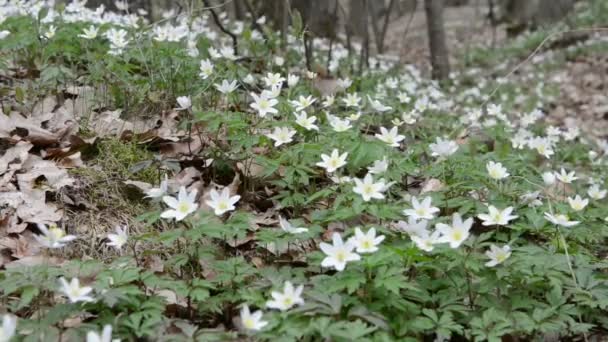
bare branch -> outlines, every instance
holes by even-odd
[[[214,9],[209,4],[208,0],[203,0],[203,3],[208,9],[211,13],[214,21],[215,23],[221,31],[230,36],[232,40],[234,55],[238,55],[238,42],[237,37],[236,35],[225,28],[222,23]]]

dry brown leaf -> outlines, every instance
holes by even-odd
[[[28,159],[29,151],[33,146],[30,142],[20,141],[14,146],[6,151],[0,158],[0,175],[1,175],[8,171],[16,171],[20,169],[23,163]]]
[[[146,269],[158,273],[162,273],[164,270],[164,264],[160,256],[153,254],[152,255],[148,255],[144,256],[143,264]]]
[[[31,155],[23,165],[22,169],[28,171],[25,173],[17,175],[17,179],[19,188],[23,193],[27,192],[31,189],[36,189],[42,175],[46,181],[45,185],[54,190],[58,190],[65,186],[71,186],[75,181],[70,177],[67,172],[63,169],[58,168],[54,162],[43,160],[39,157]]]
[[[73,154],[65,157],[59,160],[57,164],[58,165],[64,168],[72,168],[81,167],[85,166],[81,158],[81,152],[77,152]]]
[[[26,193],[23,193],[23,202],[18,205],[17,214],[20,219],[25,222],[43,224],[49,224],[60,221],[63,216],[63,211],[54,204],[45,202],[45,190],[32,190]]]
[[[195,155],[199,153],[202,149],[203,145],[202,141],[197,137],[193,136],[190,140],[186,139],[185,141],[173,142],[166,142],[161,144],[160,147],[161,154],[167,157],[177,157],[181,155]]]
[[[0,236],[7,234],[19,234],[27,228],[27,223],[18,223],[18,218],[16,214],[16,210],[13,208],[7,208],[0,210]]]
[[[163,289],[161,290],[152,291],[152,292],[160,297],[164,298],[167,304],[173,304],[178,305],[183,307],[187,307],[189,305],[188,304],[185,298],[181,297],[178,296],[174,291],[167,289]]]
[[[93,115],[90,121],[89,128],[96,133],[98,137],[113,136],[120,136],[125,130],[134,131],[135,127],[134,127],[133,123],[124,120],[120,118],[121,110],[117,110],[113,111],[106,111],[99,114]]]
[[[57,105],[57,100],[55,95],[50,95],[39,101],[34,105],[34,106],[32,110],[32,117],[40,117],[44,114],[45,114],[49,113],[53,111]]]
[[[20,259],[27,257],[38,255],[40,251],[40,246],[38,242],[34,239],[34,234],[29,231],[27,231],[16,237],[11,237],[7,236],[1,239],[0,240],[0,249],[7,249],[10,251],[10,255],[15,258]]]
[[[196,168],[191,166],[184,169],[179,172],[175,177],[175,182],[178,188],[181,186],[189,187],[195,180],[201,177],[201,172],[196,169]]]
[[[5,264],[4,266],[6,269],[27,267],[43,265],[56,266],[60,266],[66,262],[66,260],[62,258],[58,257],[52,257],[40,255],[31,256],[25,257],[21,259],[15,260]]]
[[[129,180],[122,182],[127,185],[132,186],[138,189],[143,193],[146,193],[149,189],[153,188],[153,185],[149,183],[140,181],[136,181]]]
[[[237,168],[242,172],[245,177],[252,178],[258,178],[264,175],[266,171],[265,167],[255,161],[255,158],[248,158],[236,164]]]

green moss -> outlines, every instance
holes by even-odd
[[[150,168],[144,168],[143,170],[133,173],[132,168],[139,163],[154,158],[153,154],[137,143],[120,141],[117,137],[99,141],[95,146],[91,160],[92,163],[86,168],[73,170],[74,173],[84,175],[93,178],[110,178],[121,181],[128,180],[137,180],[151,183],[155,183],[158,177],[156,169]]]

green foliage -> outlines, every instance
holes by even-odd
[[[278,100],[276,117],[263,119],[250,112],[249,92],[259,93],[260,88],[242,81],[250,73],[260,75],[303,67],[299,38],[305,29],[298,13],[293,13],[295,44],[284,53],[285,65],[281,67],[271,61],[278,35],[267,29],[268,43],[253,40],[249,27],[239,36],[239,45],[252,55],[242,60],[214,59],[214,72],[205,80],[198,75],[200,59],[208,58],[213,41],[199,37],[200,58],[189,57],[182,43],[157,41],[144,34],[144,28],[128,30],[135,39],[122,55],[108,55],[107,39],[73,40],[87,25],[61,22],[53,39],[37,39],[46,26],[26,15],[8,18],[0,27],[12,31],[0,47],[0,56],[11,55],[17,64],[38,71],[40,96],[74,82],[107,88],[112,108],[124,108],[126,115],[153,115],[174,107],[177,96],[192,95],[193,107],[183,117],[179,127],[205,137],[205,147],[185,163],[213,159],[213,164],[202,166],[204,183],[229,184],[236,173],[243,178],[238,192],[241,196],[238,210],[219,216],[203,209],[177,223],[159,217],[166,206],[156,203],[152,211],[138,217],[149,229],[144,234],[133,233],[118,257],[105,260],[74,259],[60,266],[49,264],[0,270],[0,304],[19,317],[19,340],[56,340],[60,335],[82,340],[87,332],[111,324],[115,335],[126,340],[217,341],[251,337],[256,340],[305,341],[418,341],[436,338],[498,341],[509,336],[531,341],[556,332],[564,339],[607,329],[608,277],[605,272],[607,202],[593,200],[583,211],[575,211],[565,201],[566,195],[585,194],[588,188],[580,181],[567,188],[544,186],[541,173],[563,167],[589,176],[605,187],[606,167],[587,155],[595,147],[580,139],[555,142],[555,155],[548,160],[531,148],[517,149],[512,142],[515,132],[509,120],[496,120],[496,125],[480,128],[462,121],[475,109],[488,110],[482,96],[458,98],[479,76],[461,75],[452,92],[435,97],[428,95],[439,90],[407,69],[374,70],[355,78],[348,92],[379,99],[393,110],[383,115],[361,106],[361,117],[352,121],[353,128],[339,133],[332,129],[323,111],[319,91],[303,74],[298,84],[284,89]],[[501,208],[512,206],[518,219],[503,225],[484,226],[477,218],[468,239],[456,249],[439,243],[432,252],[424,252],[394,223],[404,219],[402,210],[411,207],[409,198],[432,180],[441,185],[426,193],[441,212],[429,226],[449,224],[453,213],[472,218],[488,211],[486,203]],[[104,173],[96,178],[119,177],[158,183],[155,154],[136,142],[105,139],[96,144],[96,163]],[[372,227],[385,238],[376,252],[361,254],[361,260],[349,263],[342,272],[320,266],[325,255],[318,246],[338,231],[346,241],[360,225],[365,232]],[[266,309],[263,319],[269,324],[257,333],[240,330],[237,317],[243,304],[264,310],[272,292],[282,290],[286,281],[303,286],[304,303],[284,312]],[[541,79],[534,85],[505,84],[501,91],[503,113],[529,112],[555,90]],[[381,177],[391,186],[384,190],[385,199],[366,201],[353,190],[354,183],[338,177],[363,178],[373,163],[386,157],[390,165]],[[431,98],[435,104],[454,99],[449,110],[432,107],[421,110],[416,122],[399,126],[405,140],[397,149],[374,137],[381,127],[390,127],[405,113],[414,113],[418,98]],[[290,101],[313,93],[318,101],[308,114],[317,116],[319,131],[307,131],[294,122]],[[60,293],[59,277],[77,278],[94,290],[95,302],[71,303]],[[335,149],[348,153],[346,166],[332,174],[317,166],[322,155]],[[435,158],[428,147],[438,136],[459,139],[458,152],[445,158]],[[297,130],[297,142],[278,146],[265,134],[278,126]],[[488,249],[493,245],[511,245],[512,255],[495,267],[486,267]],[[397,100],[401,89],[386,86],[397,75],[417,86],[411,102]],[[544,212],[563,213],[582,224],[559,230],[545,219]],[[284,232],[263,212],[288,217],[292,225],[309,229],[298,236]],[[500,161],[511,174],[506,180],[491,180],[485,167],[489,161]],[[342,92],[326,110],[345,119],[358,113],[342,104]],[[226,79],[238,80],[240,90],[223,97],[212,85]],[[539,33],[511,48],[513,53],[530,50],[544,37]],[[347,75],[355,62],[345,57],[336,68],[336,74]],[[540,205],[531,205],[521,197],[539,190]],[[17,87],[14,99],[23,104],[31,94]],[[546,127],[536,122],[527,129],[542,136]],[[498,83],[491,81],[481,90],[485,96]],[[473,62],[496,56],[471,56]],[[517,103],[517,96],[525,94],[525,101]],[[315,57],[324,63],[325,53]]]

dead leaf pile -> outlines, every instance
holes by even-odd
[[[39,251],[39,247],[33,238],[34,228],[38,223],[48,225],[61,221],[63,217],[62,204],[52,200],[54,194],[66,186],[71,186],[74,181],[65,169],[82,166],[80,150],[89,143],[74,135],[77,129],[75,122],[63,114],[56,116],[57,112],[25,116],[15,111],[6,115],[0,110],[0,194],[0,266],[17,259],[36,257]]]

